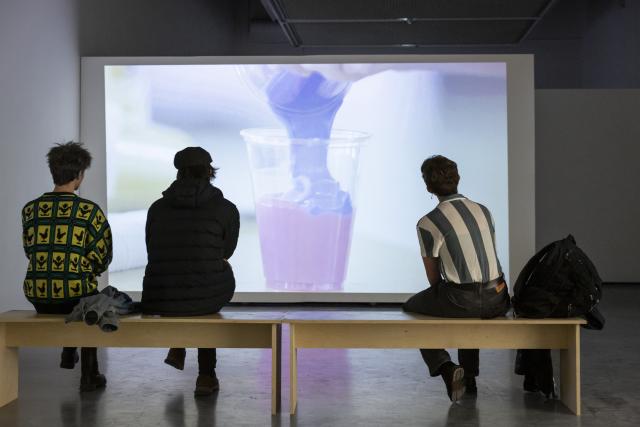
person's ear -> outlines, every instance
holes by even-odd
[[[84,176],[84,171],[81,171],[76,179],[75,190],[77,190],[80,186],[83,180]]]

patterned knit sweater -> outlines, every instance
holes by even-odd
[[[112,243],[110,227],[103,212],[96,203],[81,198],[72,193],[45,193],[40,197],[26,204],[22,211],[23,239],[24,250],[29,261],[23,287],[25,295],[30,302],[50,304],[67,303],[96,292],[97,288],[96,277],[106,270],[112,258]]]

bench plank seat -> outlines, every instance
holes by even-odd
[[[32,311],[12,311],[0,314],[0,407],[18,398],[18,363],[17,348],[22,347],[140,347],[166,348],[173,347],[196,348],[270,348],[272,352],[272,414],[278,413],[280,407],[281,323],[284,313],[279,311],[251,311],[228,308],[217,314],[204,316],[188,317],[168,317],[137,315],[121,316],[119,328],[116,332],[104,333],[95,326],[88,326],[81,322],[73,322],[65,324],[63,315],[36,314]]]
[[[18,363],[17,348],[22,347],[80,346],[105,347],[205,347],[228,348],[272,348],[272,414],[278,413],[280,407],[281,367],[281,323],[288,323],[290,330],[290,366],[291,414],[295,413],[297,406],[297,350],[301,348],[365,348],[380,349],[407,348],[560,349],[561,400],[575,414],[580,415],[580,326],[586,323],[582,318],[560,319],[533,319],[506,317],[491,319],[455,318],[439,318],[405,313],[398,309],[321,309],[272,311],[259,307],[229,307],[214,315],[191,317],[166,317],[141,315],[121,316],[119,331],[104,334],[94,326],[88,326],[80,322],[64,323],[64,315],[39,315],[32,311],[11,311],[0,315],[0,407],[18,397]]]
[[[475,324],[480,321],[484,324],[501,324],[507,320],[511,324],[587,324],[583,318],[532,319],[528,318],[518,318],[511,316],[488,319],[470,318],[442,318],[404,312],[400,310],[391,310],[387,309],[381,310],[374,309],[360,310],[336,309],[322,309],[320,310],[306,310],[286,311],[284,320],[288,322],[303,323],[330,323],[334,322],[341,323],[347,322],[352,323],[397,323],[410,324],[414,323],[421,324],[427,323],[436,324]]]
[[[407,313],[397,310],[311,310],[286,312],[284,320],[290,327],[290,412],[294,414],[297,407],[297,350],[301,348],[373,348],[380,349],[413,348],[543,349],[560,349],[561,400],[574,414],[580,415],[580,334],[580,325],[587,323],[582,318],[558,319],[533,319],[506,317],[492,319],[454,318],[437,318]]]

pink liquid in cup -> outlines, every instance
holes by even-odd
[[[351,236],[352,212],[325,211],[318,213],[312,213],[304,206],[294,202],[279,199],[272,196],[265,196],[256,203],[256,213],[261,246],[263,267],[268,287],[284,290],[304,290],[308,291],[331,290],[340,290],[346,274]]]
[[[333,121],[350,86],[349,82],[328,80],[318,72],[300,74],[285,67],[271,77],[264,88],[270,107],[286,128],[286,134],[278,136],[269,130],[246,130],[242,133],[248,143],[253,178],[257,221],[265,279],[268,287],[280,290],[319,291],[341,290],[345,279],[348,262],[353,218],[352,194],[357,170],[357,156],[359,145],[366,135],[346,131],[336,132],[343,137],[332,134]],[[332,152],[336,176],[331,173],[329,165]]]

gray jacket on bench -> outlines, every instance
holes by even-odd
[[[89,325],[97,324],[103,332],[112,332],[118,330],[119,320],[118,316],[122,314],[129,314],[137,311],[137,306],[127,294],[119,291],[114,287],[108,286],[99,293],[94,295],[82,298],[69,315],[65,319],[66,324],[72,321],[83,321]]]

